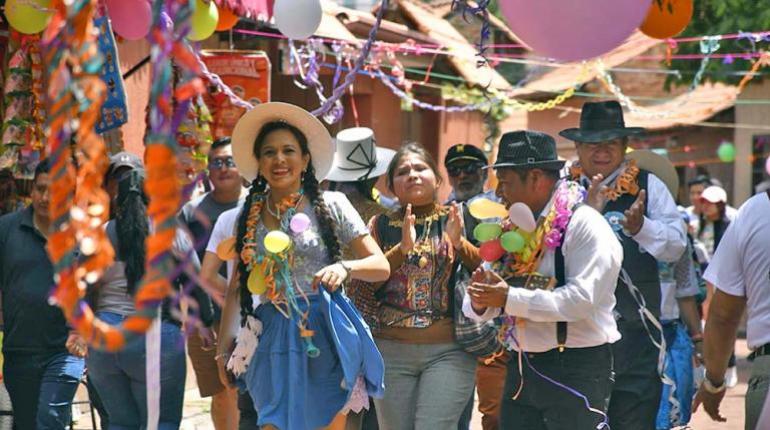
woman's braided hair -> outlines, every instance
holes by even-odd
[[[302,190],[312,205],[319,225],[319,231],[331,261],[337,261],[341,259],[341,247],[336,231],[336,223],[323,198],[311,159],[309,164],[302,177]],[[238,219],[236,250],[239,256],[243,249],[247,226],[247,219],[253,203],[255,199],[265,199],[268,188],[268,184],[264,177],[260,175],[254,179],[248,196]],[[298,142],[303,155],[310,155],[307,138],[299,129],[284,121],[273,121],[263,125],[256,138],[253,149],[253,154],[258,160],[260,148],[270,133],[280,130],[288,130]],[[252,312],[252,298],[247,286],[248,279],[250,272],[240,257],[238,263],[241,311],[242,320]]]

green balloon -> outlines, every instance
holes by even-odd
[[[719,159],[724,162],[733,162],[735,159],[736,149],[734,144],[729,142],[724,142],[719,145],[717,152]]]
[[[476,226],[473,231],[474,237],[478,242],[486,242],[498,238],[502,232],[502,228],[500,225],[492,223],[483,223]]]
[[[507,251],[511,253],[515,253],[521,251],[525,245],[525,241],[522,235],[515,231],[509,231],[501,236],[501,244],[503,248]]]

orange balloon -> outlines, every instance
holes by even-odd
[[[653,38],[660,39],[665,39],[675,36],[684,30],[691,20],[693,13],[693,0],[653,0],[645,20],[639,28],[645,34]]]
[[[229,30],[237,24],[239,18],[233,11],[228,8],[222,7],[219,11],[219,19],[218,23],[216,27],[216,31],[225,31]]]

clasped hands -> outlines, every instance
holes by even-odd
[[[496,308],[501,308],[505,307],[508,295],[509,287],[506,281],[495,272],[480,267],[473,272],[471,279],[471,284],[467,289],[467,293],[471,299],[472,306],[475,312],[482,315],[488,307]]]

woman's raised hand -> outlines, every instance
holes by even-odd
[[[415,245],[416,239],[416,231],[415,227],[416,217],[412,213],[412,208],[411,204],[408,204],[406,210],[403,222],[402,231],[402,236],[400,246],[401,252],[405,255],[412,251]]]
[[[446,226],[446,232],[454,248],[458,249],[462,242],[464,226],[464,220],[459,205],[454,201],[450,207],[450,209]]]

